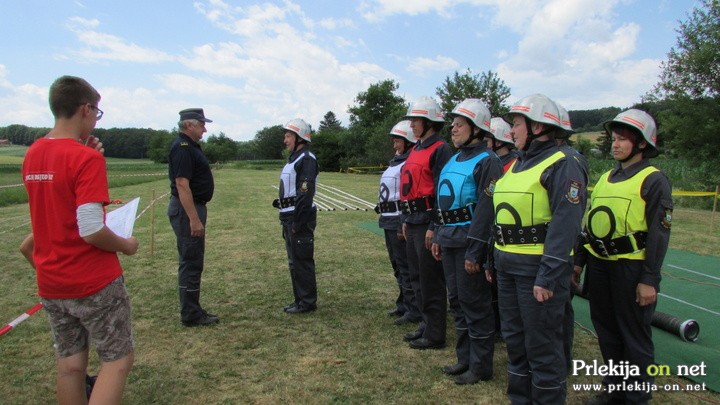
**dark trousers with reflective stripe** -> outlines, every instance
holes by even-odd
[[[416,293],[416,299],[420,291],[419,307],[425,326],[423,337],[433,342],[444,342],[446,337],[447,309],[447,294],[443,271],[441,262],[435,260],[430,251],[425,246],[425,236],[428,229],[428,224],[406,224],[406,242],[408,258],[408,265],[411,277],[411,282]]]
[[[399,238],[396,230],[385,229],[384,232],[386,246],[395,277],[399,290],[399,294],[396,300],[396,304],[397,308],[405,312],[407,317],[414,319],[420,319],[421,317],[417,304],[415,294],[410,283],[410,276],[408,267],[406,241]]]
[[[570,274],[558,280],[553,297],[548,301],[541,303],[536,300],[533,293],[535,277],[511,274],[504,269],[502,262],[496,261],[498,287],[502,334],[507,346],[508,358],[508,386],[507,393],[513,405],[545,404],[552,405],[565,403],[566,395],[566,365],[564,352],[563,325],[566,303],[569,299]]]
[[[627,385],[647,383],[652,384],[655,380],[644,372],[649,365],[654,363],[654,345],[652,339],[651,321],[656,305],[639,306],[636,302],[636,289],[643,271],[643,260],[602,260],[590,255],[587,264],[587,281],[592,323],[598,335],[598,341],[603,358],[606,363],[611,360],[616,364],[624,360],[639,367],[642,375],[635,377],[631,376],[627,381]],[[644,403],[651,399],[651,394],[643,391],[616,392],[617,398],[623,400],[628,404]],[[604,385],[624,382],[621,376],[608,376],[603,379]]]
[[[458,363],[467,364],[472,372],[484,378],[490,378],[493,373],[494,337],[495,324],[490,285],[486,280],[484,270],[474,274],[469,274],[464,270],[466,248],[448,248],[442,247],[442,260],[446,281],[450,305],[455,317],[455,325],[457,337],[456,352]]]
[[[168,214],[171,225],[176,236],[179,257],[178,278],[180,308],[181,320],[187,322],[197,320],[205,313],[200,304],[200,297],[201,277],[204,267],[205,237],[192,237],[191,233],[189,219],[178,197],[171,196],[168,207]],[[205,205],[196,203],[195,207],[201,222],[205,226],[207,217],[207,209]]]
[[[316,277],[314,255],[314,230],[316,226],[316,213],[314,210],[311,222],[297,230],[293,235],[292,228],[292,220],[282,222],[283,237],[285,241],[286,248],[295,304],[301,307],[312,307],[316,306],[317,300],[317,294]]]

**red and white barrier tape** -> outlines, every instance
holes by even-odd
[[[12,321],[1,328],[0,329],[0,336],[5,334],[17,326],[43,307],[42,303],[39,303],[34,306],[18,317]]]

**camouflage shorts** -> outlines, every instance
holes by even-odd
[[[131,312],[130,301],[121,275],[97,293],[88,297],[77,299],[41,299],[48,316],[54,340],[55,351],[58,357],[67,357],[87,350],[90,341],[95,347],[102,362],[108,362],[120,359],[133,351],[134,344],[131,327]]]

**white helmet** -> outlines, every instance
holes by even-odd
[[[434,122],[445,122],[443,114],[440,107],[436,101],[428,97],[421,97],[410,105],[405,116],[406,119],[417,117],[426,118]]]
[[[645,153],[645,157],[652,157],[657,156],[658,152],[657,147],[657,134],[655,121],[647,112],[637,109],[630,109],[620,113],[613,119],[604,123],[603,126],[608,134],[612,135],[612,129],[615,124],[622,124],[635,129],[640,132],[642,136],[654,152],[652,151],[647,151],[650,153]]]
[[[400,137],[405,139],[413,144],[417,142],[417,140],[410,126],[410,120],[403,120],[394,125],[388,135],[395,137]]]
[[[464,100],[455,106],[455,107],[450,114],[452,116],[462,116],[470,120],[477,127],[486,132],[490,132],[490,119],[491,115],[489,110],[482,100],[473,98],[469,98]]]
[[[551,99],[544,95],[540,94],[534,94],[523,98],[514,104],[508,113],[503,116],[510,123],[514,114],[519,114],[524,116],[532,121],[549,125],[561,128],[561,121],[557,106]]]
[[[513,144],[513,140],[510,133],[511,129],[510,125],[502,118],[498,117],[495,117],[490,120],[490,133],[492,134],[492,138],[502,142]]]
[[[302,119],[297,118],[291,120],[283,126],[283,129],[294,132],[296,134],[302,139],[308,142],[311,142],[311,133],[310,126]]]
[[[569,114],[567,110],[563,106],[556,102],[556,106],[558,110],[560,119],[561,120],[560,125],[561,128],[566,131],[569,135],[574,132],[571,123]]]

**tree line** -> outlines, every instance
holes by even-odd
[[[677,43],[668,54],[668,60],[663,63],[660,79],[652,91],[644,95],[641,102],[631,107],[644,109],[655,117],[658,125],[659,147],[667,156],[680,158],[696,165],[706,165],[711,176],[720,177],[715,169],[720,163],[720,121],[717,113],[720,109],[720,35],[720,3],[716,0],[702,0],[677,30]],[[399,84],[392,80],[383,80],[358,93],[349,109],[349,125],[343,126],[333,111],[328,111],[312,136],[312,148],[323,170],[335,171],[352,166],[369,166],[386,164],[392,152],[387,135],[392,126],[403,118],[409,101],[396,94]],[[509,110],[507,99],[511,93],[510,88],[492,71],[475,74],[469,69],[449,76],[436,89],[436,97],[444,111],[451,111],[456,104],[466,98],[480,98],[487,104],[493,116],[500,116]],[[224,162],[236,160],[262,160],[283,158],[283,130],[281,124],[260,129],[251,141],[234,141],[223,133],[211,135],[202,141],[205,152],[211,162]],[[169,143],[178,131],[130,128],[96,129],[94,134],[104,142],[107,157],[147,158],[157,162],[166,162]],[[622,109],[614,106],[590,110],[569,110],[573,127],[579,132],[602,131],[602,123],[616,116]],[[20,125],[0,126],[0,139],[9,139],[13,144],[28,145],[48,132],[48,128],[33,128]],[[606,135],[599,144],[600,151],[608,157],[611,140]],[[447,124],[444,136],[450,136]]]

